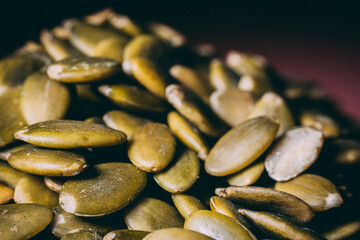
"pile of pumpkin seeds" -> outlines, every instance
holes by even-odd
[[[279,74],[262,56],[233,50],[228,52],[224,58],[219,57],[213,47],[206,44],[192,46],[181,33],[162,23],[139,23],[110,9],[106,9],[81,19],[69,19],[51,30],[42,30],[39,43],[29,42],[12,54],[1,59],[0,66],[0,239],[94,239],[98,240],[133,239],[192,239],[196,240],[217,239],[360,239],[359,192],[360,135],[358,125],[340,114],[334,102],[330,101],[318,86]]]

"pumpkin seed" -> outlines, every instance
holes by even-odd
[[[162,23],[155,22],[151,22],[147,25],[150,30],[150,31],[160,38],[170,43],[172,47],[177,48],[185,45],[186,41],[186,40],[185,36],[176,30],[169,26]]]
[[[79,240],[77,239],[86,240],[102,240],[101,236],[98,233],[87,230],[80,230],[73,233],[70,233],[61,238],[61,240]]]
[[[169,239],[186,240],[209,240],[214,239],[209,237],[198,232],[186,229],[180,228],[168,228],[166,229],[161,229],[153,232],[148,235],[143,239],[146,240],[165,240]]]
[[[14,147],[8,149],[1,152],[0,153],[0,159],[6,161],[8,160],[11,155],[12,154],[18,151],[29,148],[35,147],[34,145],[28,144],[24,144]]]
[[[131,19],[127,16],[121,14],[115,13],[113,13],[109,15],[108,20],[113,27],[131,36],[134,36],[139,34],[143,32],[143,30],[141,26],[132,19]]]
[[[12,199],[13,199],[14,193],[13,189],[4,185],[0,183],[0,205],[4,204],[8,202]]]
[[[307,111],[301,114],[300,119],[301,125],[315,128],[323,132],[324,136],[327,137],[338,137],[340,134],[340,128],[336,122],[329,116],[320,113]]]
[[[149,234],[150,233],[145,231],[129,230],[116,230],[106,234],[103,239],[104,240],[140,240],[144,239],[145,236]]]
[[[6,163],[0,162],[0,182],[2,182],[6,184],[8,186],[14,189],[18,183],[23,177],[27,175],[26,173],[16,170]]]
[[[102,10],[91,14],[84,17],[84,18],[86,22],[93,25],[100,26],[106,22],[110,16],[111,15],[113,14],[113,9],[110,8],[106,8]]]
[[[210,69],[209,80],[212,87],[213,88],[220,91],[227,89],[231,89],[237,87],[238,79],[238,78],[235,73],[230,70],[227,66],[218,59],[213,59],[210,64]]]
[[[207,210],[206,206],[198,199],[195,197],[191,195],[185,194],[172,194],[172,199],[176,208],[183,217],[185,219],[192,213],[199,210]]]
[[[352,236],[360,232],[360,220],[353,220],[355,221],[348,222],[336,227],[333,229],[323,234],[324,237],[329,240],[340,240],[347,239]]]
[[[227,177],[227,181],[229,185],[238,186],[246,186],[254,184],[261,176],[265,169],[264,163],[263,161],[259,161],[253,163],[249,166],[242,170]]]
[[[109,59],[115,60],[121,63],[123,59],[123,54],[125,46],[127,42],[128,41],[124,41],[124,39],[115,37],[112,37],[104,39],[95,45],[93,56],[96,57],[110,58]]]
[[[65,181],[65,180],[57,178],[54,178],[44,177],[44,182],[46,186],[47,187],[51,190],[57,193],[60,193],[61,190]]]

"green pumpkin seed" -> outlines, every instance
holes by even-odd
[[[102,240],[102,238],[98,233],[87,230],[80,230],[73,233],[70,233],[61,238],[61,240],[79,240],[77,239],[86,240]]]
[[[76,94],[78,99],[88,102],[94,103],[98,103],[102,102],[99,97],[95,92],[95,91],[91,85],[92,84],[75,84]]]
[[[106,8],[104,9],[91,14],[84,17],[84,20],[88,23],[92,25],[99,26],[107,22],[108,18],[114,13],[112,8]]]
[[[265,161],[265,167],[270,177],[277,181],[285,181],[295,177],[304,171],[314,163],[323,145],[323,136],[322,132],[308,127],[300,127],[287,131],[282,139],[273,146]]]
[[[102,125],[83,121],[63,120],[54,120],[52,121],[47,121],[34,124],[27,127],[15,133],[15,137],[20,140],[42,147],[57,148],[61,148],[65,149],[69,148],[90,147],[98,147],[111,146],[123,143],[126,139],[126,135],[122,132],[110,129]]]
[[[3,151],[1,152],[0,153],[0,159],[6,161],[8,160],[11,155],[12,154],[18,151],[29,148],[35,147],[34,145],[28,144],[24,144],[14,147],[11,148]]]
[[[112,38],[107,38],[101,41],[97,44],[96,44],[93,55],[95,57],[100,57],[112,59],[117,61],[121,63],[123,59],[123,52],[127,41],[124,41],[124,39],[116,37],[110,37]]]
[[[57,178],[54,178],[44,177],[44,182],[46,186],[47,187],[51,190],[57,193],[60,193],[61,189],[62,189],[63,185],[65,182],[65,180]]]
[[[347,239],[356,234],[360,232],[360,220],[353,220],[355,221],[348,222],[336,227],[333,229],[323,234],[324,237],[328,240],[342,240]]]
[[[238,203],[242,205],[261,209],[283,214],[289,216],[298,221],[303,222],[308,222],[314,217],[314,213],[311,207],[306,203],[300,199],[293,195],[283,192],[267,188],[259,187],[245,187],[232,186],[225,188],[217,188],[215,191],[216,195]]]
[[[183,219],[174,207],[160,200],[152,198],[142,198],[130,207],[125,213],[125,222],[127,226],[130,230],[136,230],[147,231],[151,232],[157,230],[165,228],[178,227],[183,227]]]
[[[166,240],[170,239],[185,240],[211,240],[214,238],[211,238],[198,232],[186,229],[180,228],[168,228],[166,229],[161,229],[153,232],[148,235],[143,239],[146,240]]]
[[[170,111],[167,116],[167,122],[171,130],[178,139],[189,148],[193,150],[198,153],[198,157],[204,160],[208,154],[209,148],[207,144],[196,127],[175,111]]]
[[[185,221],[184,228],[198,232],[208,236],[217,240],[247,239],[252,240],[256,239],[251,232],[231,218],[219,213],[207,210],[200,210],[191,214]]]
[[[87,122],[91,122],[92,123],[105,125],[104,120],[103,122],[102,118],[98,117],[90,117],[84,120]]]
[[[126,109],[138,111],[157,112],[163,112],[167,110],[167,105],[161,99],[150,93],[134,86],[127,85],[123,84],[119,84],[117,85],[104,85],[99,87],[98,89],[101,93],[107,97],[113,102],[121,107]]]
[[[29,173],[38,175],[51,176],[73,176],[78,174],[84,170],[87,166],[84,158],[80,155],[73,153],[64,151],[56,150],[49,150],[37,148],[26,148],[28,149],[21,150],[14,153],[9,157],[8,163],[13,167],[21,171]]]
[[[86,216],[93,217],[106,215],[121,209],[127,205],[140,194],[145,187],[147,181],[145,173],[135,167],[134,165],[126,163],[117,163],[106,163],[95,165],[94,169],[97,175],[92,178],[81,179],[73,179],[67,180],[60,191],[59,200],[60,206],[67,212],[80,216]]]
[[[170,84],[166,89],[166,97],[170,104],[180,113],[187,119],[198,127],[200,131],[207,135],[214,137],[219,137],[226,129],[225,124],[220,120],[217,117],[210,109],[210,108],[199,100],[193,95],[180,86],[175,84]]]
[[[266,233],[273,237],[277,239],[295,239],[318,240],[325,240],[322,236],[314,231],[299,223],[289,219],[283,216],[271,213],[265,212],[258,212],[245,209],[239,209],[239,212],[251,220],[257,226]]]
[[[6,184],[8,186],[14,189],[18,183],[23,177],[27,175],[26,173],[16,170],[6,163],[0,162],[0,182],[2,182]]]
[[[47,207],[42,205],[36,204],[11,204],[7,205],[0,206],[0,231],[2,240],[24,240],[29,239],[45,229],[47,225],[51,222],[53,216],[51,210]]]
[[[108,233],[104,236],[103,240],[140,240],[145,239],[143,238],[151,232],[132,230],[127,230],[123,229],[125,230],[116,230]]]
[[[167,167],[174,156],[176,148],[176,139],[175,139],[166,125],[158,123],[146,123],[136,129],[132,136],[130,143],[129,141],[128,155],[132,163],[141,169],[148,172],[158,172]]]
[[[155,180],[162,188],[171,193],[179,193],[183,192],[187,190],[195,183],[199,176],[200,170],[200,163],[196,153],[192,151],[187,149],[182,152],[178,157],[173,160],[173,163],[162,171],[154,175]]]
[[[222,91],[223,90],[227,89],[236,88],[237,87],[238,79],[239,79],[234,72],[233,72],[224,64],[218,59],[213,59],[210,64],[210,69],[209,80],[211,85],[214,89]]]
[[[259,161],[259,162],[252,163],[251,165],[242,170],[227,177],[227,181],[229,185],[236,186],[246,186],[254,184],[261,176],[265,169],[264,163],[263,161]]]
[[[117,61],[110,59],[105,58],[85,57],[80,57],[76,58],[74,57],[72,58],[68,58],[58,62],[51,64],[47,69],[47,73],[50,79],[62,82],[69,83],[85,83],[97,81],[110,77],[118,73],[121,69],[121,65]]]
[[[14,193],[13,189],[4,185],[0,183],[0,205],[1,205],[8,202],[12,199],[13,199]]]
[[[185,36],[176,30],[169,26],[161,23],[155,22],[151,22],[147,25],[150,30],[150,31],[160,38],[164,40],[169,42],[172,47],[177,48],[182,46],[186,44],[186,40]]]
[[[322,131],[325,137],[338,137],[340,134],[340,128],[336,122],[329,116],[320,113],[307,111],[301,114],[300,118],[300,122],[302,126],[312,127]]]
[[[256,160],[270,145],[274,139],[279,126],[267,117],[259,117],[248,121],[247,121],[235,127],[222,136],[211,150],[205,162],[205,171],[211,175],[218,176],[225,176],[236,172],[244,168]]]
[[[334,184],[327,179],[317,175],[311,174],[303,174],[287,182],[277,182],[274,189],[281,191],[291,194],[301,199],[311,206],[314,211],[324,211],[341,205],[343,201],[339,193]]]
[[[143,30],[141,26],[132,19],[131,19],[127,16],[121,14],[113,13],[109,15],[108,20],[113,27],[131,36],[134,36],[139,34],[143,32]]]
[[[186,194],[172,194],[172,199],[174,203],[175,206],[179,212],[184,218],[185,219],[192,213],[199,210],[207,210],[207,208],[200,200],[193,196]]]

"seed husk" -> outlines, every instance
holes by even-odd
[[[64,151],[56,150],[50,150],[38,148],[29,148],[15,152],[9,157],[8,162],[11,166],[19,170],[24,172],[38,175],[49,176],[73,176],[78,174],[84,170],[88,166],[86,163],[85,158],[78,154],[73,153]]]
[[[175,208],[168,204],[160,200],[152,198],[142,198],[130,207],[125,213],[125,222],[127,226],[130,230],[136,230],[152,232],[153,231],[165,228],[178,227],[182,227],[184,222],[182,218]]]
[[[146,174],[131,164],[125,163],[114,162],[99,164],[94,166],[95,173],[95,177],[86,179],[71,179],[67,180],[60,191],[59,200],[60,206],[67,212],[80,216],[89,216],[87,217],[103,216],[119,210],[127,205],[140,194],[147,184]]]
[[[162,23],[156,22],[149,22],[151,23],[147,24],[148,27],[152,33],[153,33],[160,38],[164,40],[169,42],[172,47],[177,48],[184,46],[186,44],[186,40],[185,36],[176,30],[169,26]]]
[[[308,111],[301,114],[300,118],[300,122],[302,126],[306,126],[315,128],[323,132],[324,136],[327,137],[338,137],[340,134],[340,128],[336,122],[331,117],[321,113]]]
[[[117,61],[110,59],[105,58],[89,57],[77,57],[79,58],[71,57],[63,60],[52,64],[47,68],[47,74],[50,79],[66,83],[85,83],[99,81],[113,76],[121,71],[121,65]]]
[[[13,189],[0,183],[0,205],[4,204],[8,202],[12,199],[13,199],[14,193]]]
[[[132,19],[127,16],[121,14],[115,13],[113,13],[108,16],[108,20],[109,22],[114,28],[119,30],[131,36],[134,36],[139,34],[143,32],[143,30],[141,26]]]
[[[299,127],[287,131],[283,137],[272,148],[265,161],[265,167],[270,177],[277,181],[285,181],[295,177],[304,171],[314,163],[322,147],[324,138],[321,131],[307,127]]]
[[[209,151],[209,148],[199,131],[195,126],[183,117],[176,111],[170,111],[167,116],[167,123],[169,127],[176,137],[184,144],[189,148],[193,150],[198,153],[198,157],[203,160],[205,159]]]
[[[205,162],[205,169],[208,174],[216,176],[225,176],[236,172],[244,168],[256,160],[270,145],[274,139],[279,125],[266,117],[259,117],[247,121],[233,128],[221,137],[211,150]]]
[[[347,239],[356,234],[359,232],[360,232],[360,220],[355,220],[353,221],[347,222],[338,226],[333,229],[329,231],[324,233],[323,235],[326,239],[331,240],[340,240]]]
[[[15,188],[14,195],[14,201],[17,203],[32,203],[41,204],[51,208],[56,207],[59,203],[58,194],[54,192],[47,188],[43,180],[43,178],[31,175],[26,175],[19,181]]]
[[[239,212],[251,220],[258,227],[263,231],[273,237],[277,239],[295,239],[318,240],[325,240],[322,236],[314,231],[299,223],[289,219],[283,216],[271,213],[265,212],[259,212],[246,209],[239,209]]]
[[[23,144],[18,146],[16,146],[5,150],[1,152],[0,153],[0,159],[6,161],[8,160],[11,155],[12,154],[18,151],[29,148],[35,147],[34,145],[28,144]]]
[[[163,229],[155,231],[151,233],[144,238],[144,240],[166,240],[170,239],[185,240],[210,240],[214,239],[205,235],[198,232],[186,229],[180,228],[166,228],[168,229]]]
[[[103,240],[140,240],[145,239],[143,238],[151,232],[144,231],[130,230],[124,229],[122,230],[118,230],[112,231],[108,233],[104,236]]]
[[[0,206],[0,224],[1,240],[24,240],[29,239],[37,234],[46,228],[46,227],[51,221],[53,217],[51,210],[47,207],[42,205],[36,204],[11,204]]]
[[[176,158],[173,161],[167,168],[158,173],[154,174],[154,179],[162,188],[171,193],[181,193],[187,190],[195,183],[199,176],[200,170],[200,162],[194,151],[186,149]]]
[[[314,211],[324,211],[341,205],[343,201],[340,194],[334,184],[327,179],[317,175],[313,174],[302,174],[291,180],[286,182],[277,182],[274,189],[281,191],[291,194],[301,199],[307,203],[312,207]]]
[[[2,182],[6,184],[8,186],[14,189],[18,183],[23,177],[27,175],[26,173],[19,171],[13,168],[8,164],[3,162],[0,162],[0,182]]]
[[[83,121],[63,120],[55,120],[51,121],[47,121],[34,124],[27,127],[15,133],[15,138],[38,146],[52,148],[60,148],[64,149],[75,148],[101,147],[118,145],[126,141],[126,135],[122,132],[111,129],[103,125]]]
[[[44,177],[44,182],[46,186],[47,187],[51,190],[57,193],[60,193],[61,189],[62,189],[63,185],[65,182],[65,180],[58,178],[56,178]]]
[[[111,37],[103,40],[98,43],[95,47],[93,56],[96,57],[100,57],[112,59],[117,61],[121,63],[123,59],[123,54],[125,46],[127,42],[128,41],[124,41],[124,39],[116,37]]]
[[[267,188],[259,187],[247,187],[231,186],[226,188],[217,188],[215,191],[216,195],[238,203],[245,206],[254,208],[283,214],[289,216],[298,221],[303,222],[309,222],[314,216],[314,212],[310,206],[302,200],[295,196],[287,193]]]
[[[86,240],[102,240],[102,238],[98,233],[87,230],[81,230],[71,233],[68,234],[61,238],[61,240],[79,240],[77,239]]]
[[[62,119],[65,115],[69,107],[71,98],[70,93],[68,87],[59,82],[54,81],[49,79],[46,73],[42,71],[40,71],[29,76],[24,82],[21,94],[21,101],[20,105],[23,116],[28,124],[32,124],[43,121],[52,120]]]
[[[227,181],[229,185],[238,186],[246,186],[254,184],[261,176],[265,169],[264,162],[265,161],[259,161],[253,163],[244,169],[227,177]]]
[[[241,225],[231,218],[222,214],[215,212],[207,210],[200,210],[191,214],[185,221],[184,228],[186,229],[195,231],[201,233],[217,240],[247,239],[252,240],[256,239],[254,235],[247,230],[244,226]]]
[[[175,206],[179,212],[183,217],[185,219],[192,213],[199,210],[207,210],[207,207],[197,198],[191,195],[187,194],[173,194],[171,195]]]
[[[176,140],[166,125],[158,123],[153,123],[149,122],[137,128],[133,134],[130,142],[129,140],[128,155],[132,163],[141,169],[147,172],[158,172],[162,170],[169,165],[175,154],[176,146]]]
[[[115,85],[103,85],[98,88],[99,92],[100,92],[107,97],[113,102],[121,107],[126,109],[133,110],[141,112],[141,111],[150,112],[162,112],[166,111],[168,107],[166,103],[161,99],[150,93],[135,86],[128,85],[122,84]]]
[[[222,91],[222,90],[236,88],[238,82],[238,78],[234,72],[218,59],[213,59],[210,64],[210,69],[209,78],[210,84],[214,89]]]

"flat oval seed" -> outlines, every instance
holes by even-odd
[[[88,23],[96,26],[100,26],[106,23],[108,19],[113,13],[113,9],[111,8],[106,8],[104,9],[91,14],[84,17],[84,20]]]
[[[5,184],[8,186],[14,189],[18,183],[23,177],[27,175],[26,173],[16,170],[6,163],[2,162],[0,162],[0,182],[6,183]]]
[[[236,186],[246,186],[254,184],[261,176],[265,169],[264,163],[263,161],[259,161],[254,163],[242,170],[227,177],[227,181],[229,185]]]
[[[287,182],[277,182],[275,186],[276,190],[282,191],[296,196],[304,201],[312,207],[314,211],[324,211],[341,205],[343,201],[340,194],[334,184],[327,179],[317,175],[311,174],[303,174]]]
[[[128,42],[123,40],[125,39],[114,37],[110,38],[107,38],[99,42],[95,47],[93,55],[95,57],[102,57],[112,59],[117,61],[121,63],[123,59],[123,53],[125,45]]]
[[[170,104],[180,113],[191,122],[195,124],[199,129],[202,132],[212,137],[218,137],[223,134],[226,129],[225,125],[211,110],[208,106],[203,103],[193,95],[189,92],[185,91],[181,86],[174,84],[170,84],[166,89],[166,97]]]
[[[11,166],[21,171],[29,173],[38,175],[51,176],[73,176],[78,174],[84,170],[87,166],[85,158],[80,155],[74,153],[63,151],[55,150],[51,150],[36,148],[29,148],[13,153],[10,157],[8,161]]]
[[[124,132],[127,136],[127,137],[130,141],[132,135],[136,128],[145,124],[145,123],[152,122],[146,118],[142,118],[126,112],[125,111],[117,110],[113,110],[115,111],[110,111],[106,113],[103,117],[103,120],[107,126],[113,129]]]
[[[254,104],[254,100],[251,94],[248,93],[236,88],[229,88],[222,90],[213,92],[210,97],[210,106],[213,111],[226,123],[231,126],[235,126],[243,122],[247,119],[248,114],[252,111]]]
[[[14,147],[11,148],[3,151],[1,152],[0,153],[0,159],[6,161],[8,160],[11,155],[11,154],[24,149],[35,147],[34,145],[28,144],[24,144]]]
[[[41,204],[47,206],[51,208],[57,206],[59,202],[58,194],[54,192],[47,188],[42,178],[36,176],[28,175],[23,177],[16,186],[14,193],[14,201],[17,203],[32,203]]]
[[[336,227],[333,229],[323,234],[324,237],[328,240],[340,240],[347,239],[352,236],[359,232],[360,232],[360,220],[353,220],[355,221],[348,222]]]
[[[149,198],[142,198],[137,202],[130,207],[125,213],[125,222],[130,230],[136,230],[147,231],[151,232],[157,230],[165,228],[178,227],[183,227],[183,220],[175,208],[168,204],[164,202],[157,199]]]
[[[80,240],[78,239],[85,240],[102,240],[102,238],[98,233],[87,230],[82,230],[72,233],[70,233],[61,238],[61,240]]]
[[[171,193],[179,193],[183,192],[187,190],[195,183],[199,176],[200,170],[200,162],[194,151],[190,150],[184,150],[177,159],[174,159],[172,164],[162,171],[154,175],[155,180],[162,188]]]
[[[68,58],[58,62],[51,64],[47,69],[47,74],[50,79],[62,82],[69,83],[85,83],[97,81],[110,77],[118,73],[121,69],[121,65],[117,61],[110,59],[105,58],[85,57],[80,57],[76,58],[74,57],[72,58]]]
[[[230,70],[232,69],[230,69],[218,59],[213,59],[210,64],[210,67],[209,80],[212,87],[217,90],[222,90],[234,88],[238,88],[237,87],[238,78],[235,73]]]
[[[24,240],[29,239],[45,229],[47,225],[51,222],[53,216],[51,210],[47,207],[42,205],[36,204],[10,204],[0,206],[0,231],[2,240]]]
[[[158,112],[163,112],[167,110],[167,104],[159,98],[152,94],[148,92],[137,87],[123,84],[119,84],[117,85],[103,85],[98,88],[99,92],[106,96],[113,102],[123,108],[137,111]]]
[[[207,210],[200,210],[191,214],[185,221],[184,228],[198,232],[208,236],[217,240],[236,240],[240,239],[249,240],[253,240],[257,238],[244,227],[231,218],[219,213]]]
[[[322,147],[324,138],[322,132],[308,127],[300,127],[288,131],[279,142],[274,145],[271,150],[265,161],[265,167],[270,177],[277,181],[285,181],[295,177],[304,171],[314,163]]]
[[[314,217],[314,213],[311,207],[306,203],[297,197],[287,193],[271,189],[259,187],[245,187],[232,186],[225,188],[217,188],[215,191],[216,195],[241,204],[247,206],[257,208],[287,215],[298,221],[303,222],[308,222]]]
[[[1,205],[8,202],[12,199],[13,199],[14,193],[13,189],[4,185],[0,183],[0,205]]]
[[[231,50],[226,55],[226,64],[232,69],[236,72],[241,75],[248,74],[252,74],[256,73],[260,70],[261,70],[265,69],[268,65],[267,61],[263,56],[255,54],[250,54],[242,52]]]
[[[235,127],[222,136],[211,150],[205,162],[205,171],[211,175],[218,176],[225,176],[236,172],[244,168],[256,160],[270,145],[274,139],[279,126],[267,117],[259,117],[248,121],[247,121]]]
[[[207,208],[200,200],[193,196],[186,194],[173,194],[171,195],[175,206],[179,212],[185,219],[192,213],[199,210],[207,210]]]
[[[123,230],[116,230],[108,233],[104,236],[103,240],[140,240],[145,239],[143,238],[151,232],[144,231],[130,230],[125,229]]]
[[[146,236],[143,240],[167,240],[171,239],[182,240],[211,240],[214,238],[211,238],[198,232],[186,229],[180,228],[166,228],[168,229],[163,229],[155,231]]]
[[[304,226],[297,222],[291,220],[283,216],[270,213],[266,212],[258,212],[245,209],[239,209],[239,212],[251,220],[257,226],[262,230],[271,236],[277,239],[295,239],[318,240],[325,240],[322,236],[310,229]]]
[[[151,32],[155,34],[157,36],[170,43],[172,47],[177,48],[182,46],[186,44],[186,39],[184,35],[179,32],[171,27],[162,23],[155,22],[151,22],[147,25]]]
[[[181,142],[191,149],[198,153],[199,158],[204,160],[208,154],[209,148],[207,144],[201,135],[198,129],[191,123],[175,111],[170,111],[167,116],[167,122],[169,127],[176,137],[180,139]]]
[[[336,122],[329,116],[320,113],[314,112],[308,111],[310,112],[305,112],[301,114],[300,118],[300,122],[302,126],[306,126],[315,128],[323,132],[324,136],[327,137],[338,137],[340,134],[340,128]]]
[[[28,124],[32,124],[43,121],[52,120],[62,119],[66,114],[70,104],[70,92],[68,88],[63,84],[49,79],[45,72],[38,72],[29,76],[24,82],[21,97],[21,104],[20,104],[22,113],[25,119]]]
[[[83,121],[63,120],[54,120],[52,121],[47,121],[34,124],[27,127],[15,133],[15,138],[41,147],[58,148],[66,149],[84,147],[86,148],[91,147],[101,147],[118,145],[126,141],[126,135],[122,132],[111,129],[103,125]]]
[[[167,167],[173,158],[175,153],[176,147],[176,139],[175,139],[166,125],[158,123],[146,123],[136,129],[129,144],[128,151],[128,155],[132,163],[141,169],[148,172],[158,172]]]
[[[44,182],[46,186],[47,187],[51,190],[57,193],[60,193],[61,190],[65,181],[65,180],[57,178],[54,178],[44,177]]]
[[[270,91],[274,91],[267,76],[264,71],[260,71],[251,75],[242,75],[238,83],[238,88],[243,91],[251,93],[254,97],[259,98],[265,93]]]
[[[59,200],[60,206],[67,212],[80,216],[86,216],[93,217],[106,215],[121,209],[127,205],[140,194],[145,187],[147,181],[146,174],[131,164],[115,162],[113,163],[106,163],[95,165],[96,177],[85,179],[73,179],[67,180],[60,191]]]

